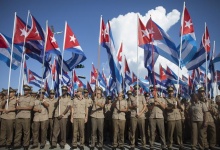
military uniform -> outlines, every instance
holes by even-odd
[[[113,134],[112,130],[113,132],[112,123],[112,114],[113,112],[112,107],[112,103],[107,102],[105,105],[104,114],[105,118],[104,119],[104,139],[105,141],[108,137],[109,138],[111,142],[113,140],[113,136],[112,132]],[[109,97],[107,97],[107,101],[111,100],[111,96]]]
[[[66,143],[66,131],[67,119],[70,113],[69,114],[69,110],[66,114],[63,114],[66,109],[72,105],[72,103],[70,99],[70,97],[64,96],[65,97],[61,97],[59,101],[57,101],[57,107],[55,108],[54,121],[53,135],[52,140],[52,144],[51,149],[55,148],[57,144],[57,139],[60,133],[61,135],[61,139],[60,144],[61,148],[65,148],[64,147]],[[59,111],[59,106],[60,108],[60,114]],[[62,118],[58,118],[61,116],[62,116]]]
[[[6,145],[6,147],[8,147],[12,145],[13,139],[14,126],[15,118],[16,98],[17,97],[13,97],[9,99],[8,104],[8,108],[7,110],[8,112],[3,111],[1,117],[1,123],[0,140],[0,145]],[[2,104],[1,107],[2,109],[2,107],[6,108],[7,102],[2,100],[1,103]]]
[[[158,127],[159,134],[160,136],[162,150],[166,148],[166,143],[164,123],[164,118],[163,113],[164,115],[164,109],[160,106],[162,105],[166,105],[164,98],[157,98],[157,101],[159,102],[155,102],[155,98],[150,98],[148,102],[149,114],[149,119],[150,135],[150,139],[149,141],[151,150],[152,149],[154,149],[155,135],[156,127]]]
[[[146,101],[143,95],[137,95],[135,96],[131,96],[130,101],[129,100],[128,105],[130,109],[131,114],[130,118],[131,134],[130,140],[131,142],[131,149],[134,149],[135,145],[135,138],[137,126],[138,124],[139,132],[141,137],[141,141],[142,147],[145,147],[146,145],[145,127],[145,114],[143,109],[146,109]],[[137,106],[137,108],[132,108],[132,106]],[[142,111],[142,114],[137,117],[138,114],[141,113]],[[137,100],[138,98],[138,102]]]
[[[88,109],[87,100],[83,98],[83,96],[81,95],[82,97],[76,97],[73,99],[72,110],[72,116],[73,134],[72,145],[73,149],[77,148],[77,134],[79,130],[80,138],[80,149],[83,149],[85,140],[85,135],[84,131],[85,127],[85,119],[87,122],[88,116],[87,117]],[[77,92],[83,92],[83,89],[79,88],[78,88]]]
[[[124,134],[126,118],[125,117],[125,112],[123,111],[121,111],[119,110],[123,110],[122,109],[127,111],[127,101],[124,99],[120,99],[122,100],[117,100],[115,103],[115,105],[114,110],[112,115],[113,129],[113,148],[116,148],[118,145],[120,149],[124,149]]]
[[[48,109],[47,111],[48,103],[49,99],[45,99],[39,100],[41,98],[39,98],[35,100],[34,111],[33,126],[32,133],[33,131],[33,144],[32,148],[38,147],[39,132],[39,128],[40,130],[41,135],[40,140],[41,144],[41,149],[44,148],[45,144],[46,144],[48,124]]]
[[[204,122],[204,113],[208,111],[207,107],[204,102],[198,101],[197,103],[193,102],[192,103],[190,107],[190,113],[192,124],[192,149],[196,149],[197,143],[199,144],[199,148],[202,149],[204,149],[204,140],[205,138],[204,133],[205,131],[203,127]],[[198,139],[197,137],[198,135]]]
[[[28,149],[30,142],[30,129],[31,119],[30,121],[31,115],[31,111],[34,105],[34,98],[30,96],[30,94],[23,96],[21,96],[18,101],[18,102],[16,118],[15,123],[15,134],[14,143],[14,147],[18,147],[21,146],[22,130],[23,132],[23,145],[25,149]],[[27,89],[31,89],[29,86]],[[26,90],[25,87],[24,90]]]
[[[94,149],[96,140],[97,138],[97,131],[98,129],[98,134],[99,140],[98,145],[99,149],[102,149],[103,145],[103,136],[104,120],[104,115],[103,108],[97,105],[98,102],[100,105],[104,105],[105,103],[105,99],[103,97],[99,98],[95,97],[94,100],[91,113],[90,117],[91,116],[92,132],[91,145],[91,149]]]
[[[172,97],[168,97],[164,99],[166,100],[166,106],[167,124],[167,141],[167,145],[168,149],[172,149],[173,139],[174,130],[176,130],[177,140],[177,144],[179,145],[179,149],[183,149],[182,136],[182,129],[181,112],[180,114],[181,109],[180,108],[179,109],[180,105],[177,98]]]

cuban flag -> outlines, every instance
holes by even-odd
[[[156,50],[158,54],[162,56],[178,66],[179,62],[178,53],[176,46],[167,33],[165,33],[165,31],[150,18],[147,23],[146,27],[148,31],[150,34],[152,42],[150,46],[152,47],[153,44],[154,51],[155,50]]]
[[[202,37],[202,41],[201,42],[200,47],[196,54],[195,54],[190,62],[186,64],[186,68],[189,70],[192,70],[197,68],[201,66],[205,61],[209,59],[210,45],[210,39],[208,29],[206,25],[205,30],[205,31]]]
[[[105,25],[103,20],[101,17],[100,37],[101,45],[105,48],[106,48],[108,56],[110,71],[111,69],[111,75],[113,80],[116,84],[118,94],[120,92],[122,92],[122,79],[121,75],[118,61],[116,59],[115,49],[114,42],[110,26],[109,22],[108,24],[108,28],[105,28]]]
[[[132,81],[130,69],[128,65],[126,57],[124,59],[124,81],[127,85],[131,85],[132,83]]]
[[[29,69],[28,70],[28,83],[36,86],[39,88],[44,87],[44,82],[42,82],[42,77],[41,77],[34,72]]]
[[[73,72],[72,78],[73,77],[72,79],[74,84],[74,90],[77,90],[78,87],[85,88],[86,87],[83,83],[77,76],[75,70]]]
[[[75,35],[68,24],[67,23],[66,21],[65,25],[64,42],[64,50],[72,52],[72,57],[67,61],[69,61],[68,64],[70,69],[72,70],[77,65],[84,61],[86,58],[86,57]]]
[[[189,13],[185,6],[184,7],[182,19],[181,33],[182,39],[182,45],[181,50],[179,45],[179,47],[181,55],[180,61],[181,65],[179,66],[185,66],[193,57],[196,54],[197,50],[196,38],[195,36],[193,23]]]

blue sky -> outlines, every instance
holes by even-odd
[[[8,36],[12,36],[14,17],[14,13],[17,12],[17,15],[26,21],[28,9],[32,13],[45,30],[46,20],[48,20],[49,25],[53,25],[56,31],[64,31],[64,24],[66,20],[75,34],[87,58],[82,64],[84,64],[85,68],[76,70],[77,75],[82,75],[87,77],[81,80],[85,83],[89,79],[92,61],[96,67],[97,66],[98,58],[98,42],[100,18],[101,14],[106,23],[108,19],[112,24],[113,34],[116,45],[115,44],[117,50],[121,41],[126,42],[124,51],[129,63],[130,68],[136,72],[137,72],[137,65],[135,54],[137,50],[128,43],[132,42],[135,46],[134,40],[135,42],[136,35],[132,27],[136,25],[131,21],[135,13],[139,13],[145,25],[150,13],[152,13],[152,19],[165,29],[177,46],[180,42],[179,32],[180,26],[180,18],[182,14],[183,4],[184,1],[180,0],[156,0],[158,1],[147,0],[67,0],[63,1],[59,0],[40,0],[36,1],[22,0],[16,1],[0,0],[0,32]],[[204,25],[206,21],[208,27],[211,41],[211,45],[213,45],[213,41],[216,40],[216,53],[219,53],[220,31],[219,29],[220,25],[220,12],[219,8],[220,4],[220,0],[189,0],[185,3],[187,8],[193,21],[198,47],[200,44],[202,35],[204,31]],[[8,77],[9,69],[6,64],[0,61],[0,88],[7,88],[8,84]],[[104,48],[101,48],[101,59],[100,70],[104,67],[106,74],[109,74],[107,59],[107,54]],[[30,59],[27,62],[27,67],[41,75],[41,64],[34,60]],[[11,87],[16,88],[18,87],[19,68],[16,71],[12,70]],[[63,46],[63,34],[55,35],[61,50]],[[143,76],[147,73],[143,66],[139,67],[140,76]],[[64,59],[68,58],[69,52],[64,52]],[[123,38],[127,35],[131,36],[131,41],[127,38]],[[124,24],[128,25],[124,27],[120,25]],[[161,15],[161,14],[165,14],[165,18]],[[127,27],[131,24],[131,29]],[[33,90],[38,90],[35,86]],[[29,18],[29,23],[31,26],[31,22]],[[170,18],[168,14],[172,16]],[[164,64],[166,61],[162,61]]]

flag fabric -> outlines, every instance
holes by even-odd
[[[154,50],[157,50],[157,53],[167,59],[171,62],[177,65],[178,67],[179,61],[179,57],[178,52],[176,46],[167,33],[165,33],[165,31],[150,18],[147,23],[146,27],[148,31],[150,34],[152,41],[152,45],[150,46],[153,46]]]
[[[132,73],[132,83],[137,81],[138,79],[135,73],[133,71]]]
[[[46,92],[45,93],[45,94],[48,98],[50,94],[50,90],[47,79],[46,79],[44,83],[44,88]]]
[[[28,32],[25,40],[28,41],[39,41],[37,40],[43,41],[45,40],[44,33],[44,32],[42,28],[35,18],[33,17],[35,16],[31,15],[32,25],[29,31]]]
[[[23,67],[24,72],[23,77],[24,75],[23,80],[24,85],[26,85],[28,84],[28,71],[26,61],[24,61],[24,69]]]
[[[117,60],[119,64],[119,68],[121,72],[122,61],[122,57],[123,47],[123,43],[121,43],[121,44],[118,51],[117,56]]]
[[[96,84],[96,79],[95,75],[93,71],[91,71],[90,74],[90,84]]]
[[[0,61],[1,61],[5,62],[8,67],[10,67],[10,62],[12,62],[11,68],[14,70],[15,70],[20,66],[22,59],[22,50],[20,46],[16,45],[14,45],[14,48],[12,56],[12,61],[10,61],[11,59],[11,51],[12,51],[11,49],[12,39],[7,37],[0,33]],[[27,57],[26,59],[28,59]]]
[[[67,72],[63,72],[62,75],[62,79],[60,75],[61,80],[60,78],[61,82],[61,85],[67,85],[68,86],[69,85],[71,80]]]
[[[126,84],[131,85],[132,83],[131,73],[128,65],[126,57],[124,57],[124,81]]]
[[[13,43],[16,44],[23,45],[25,38],[27,34],[27,32],[30,27],[28,26],[26,26],[26,24],[21,18],[16,15],[15,20],[15,28],[14,35],[14,39]]]
[[[86,88],[88,91],[89,95],[92,95],[93,91],[90,84],[89,83],[88,81],[87,84]]]
[[[82,82],[77,76],[75,70],[73,72],[73,76],[74,88],[75,90],[79,87],[83,88],[84,86]]]
[[[161,63],[159,67],[161,68],[159,68],[160,70],[159,69],[160,73],[160,80],[162,81],[167,80],[167,77],[163,67],[161,65]]]
[[[98,72],[93,63],[92,64],[92,70],[94,74],[95,79],[97,79],[98,75]]]
[[[106,48],[108,56],[109,66],[111,71],[111,75],[113,80],[116,84],[117,92],[122,92],[122,80],[118,61],[116,59],[115,49],[114,42],[110,26],[110,23],[108,23],[108,28],[106,29],[104,24],[102,24],[102,27],[104,27],[106,32],[102,37],[103,38],[105,38],[100,40],[100,41],[104,41],[100,44],[105,48]],[[101,22],[102,23],[104,23],[103,19]],[[102,30],[104,29],[102,28],[99,29]],[[101,34],[102,31],[100,31]]]
[[[68,24],[66,22],[65,27],[65,31],[64,35],[65,33],[64,42],[64,50],[72,52],[72,57],[68,60],[68,64],[71,70],[77,65],[84,61],[86,58],[86,57],[76,37],[75,36],[75,35]]]
[[[182,21],[181,31],[182,41],[182,49],[180,50],[181,56],[180,61],[181,65],[180,65],[181,67],[186,65],[193,57],[196,54],[197,50],[196,38],[195,36],[194,27],[192,21],[192,20],[188,11],[186,7],[184,7]],[[180,46],[177,48],[180,49]]]
[[[61,55],[60,50],[58,46],[57,42],[53,33],[49,27],[47,25],[46,39],[45,44],[46,42],[45,47],[45,52],[48,53],[53,53],[57,55]]]
[[[103,77],[101,73],[99,71],[98,79],[99,87],[100,85],[103,89],[106,89],[107,86],[106,81]],[[104,90],[104,91],[105,91],[106,90]]]
[[[34,85],[39,88],[43,87],[44,86],[44,82],[42,82],[42,77],[41,77],[34,72],[29,69],[28,70],[28,83]]]
[[[207,58],[207,62],[209,59],[210,43],[210,39],[208,29],[206,25],[205,30],[205,31],[202,37],[202,39],[199,50],[196,53],[193,57],[191,61],[190,62],[186,64],[186,68],[189,70],[192,70],[197,68],[203,64],[206,60],[206,56]]]

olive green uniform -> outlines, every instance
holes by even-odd
[[[38,146],[39,132],[39,128],[40,130],[41,135],[40,140],[40,144],[41,146],[45,146],[46,142],[47,133],[48,125],[48,112],[47,108],[42,104],[44,103],[42,102],[47,103],[48,99],[44,99],[43,101],[38,100],[35,100],[34,110],[35,109],[41,109],[41,112],[36,112],[34,113],[33,122],[33,127],[32,131],[33,135],[33,146]]]
[[[30,129],[31,119],[30,121],[31,115],[31,110],[18,110],[16,116],[15,125],[15,129],[14,146],[16,147],[21,146],[22,130],[23,132],[23,145],[24,147],[28,147],[30,143]],[[21,107],[33,107],[34,105],[34,98],[29,95],[27,96],[21,96],[19,99],[19,103],[17,104]]]
[[[190,107],[190,113],[192,124],[192,143],[192,149],[194,149],[196,150],[197,142],[198,144],[200,149],[202,150],[204,149],[205,135],[205,129],[203,127],[204,113],[208,111],[207,106],[206,107],[205,103],[198,101],[200,102],[196,102],[198,103],[193,102]]]
[[[148,106],[150,107],[154,107],[151,109],[149,109],[149,119],[150,135],[150,139],[149,141],[151,150],[152,149],[154,149],[155,136],[156,127],[158,127],[159,134],[161,142],[161,146],[162,148],[166,148],[166,140],[165,136],[164,119],[164,115],[163,117],[164,110],[159,106],[155,104],[154,98],[150,98],[148,102]],[[162,98],[157,98],[157,102],[158,101],[163,104],[166,105],[166,103],[164,99]]]
[[[128,105],[127,107],[127,101],[123,99],[124,100],[118,100],[116,101],[116,105],[114,109],[112,117],[113,121],[112,120],[113,124],[113,146],[115,149],[118,145],[120,149],[124,147],[124,137],[125,123],[126,119],[125,116],[125,112],[121,112],[118,110],[123,109],[127,109]]]
[[[1,116],[1,123],[0,140],[0,145],[4,145],[8,146],[12,145],[13,139],[14,126],[15,120],[15,115],[16,117],[15,111],[11,111],[7,113],[5,113],[3,112]],[[16,97],[14,97],[10,99],[8,103],[8,110],[15,109],[16,105]]]
[[[179,111],[182,111],[178,108],[177,103],[178,99],[173,97],[172,98],[170,97],[166,98],[166,104],[168,109],[166,109],[167,121],[167,139],[167,145],[168,149],[172,149],[173,139],[174,130],[176,130],[176,131],[177,141],[176,139],[178,146],[179,144],[179,148],[181,148],[183,147],[182,138],[182,129],[181,112]]]

